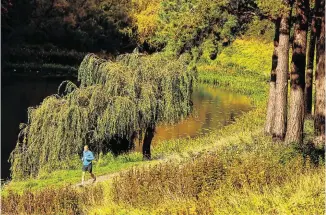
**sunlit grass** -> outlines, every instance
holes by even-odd
[[[238,39],[231,46],[224,48],[222,52],[217,59],[209,62],[199,63],[198,68],[199,81],[205,83],[212,84],[220,88],[244,94],[249,95],[255,105],[262,105],[260,104],[266,102],[266,97],[268,88],[268,84],[271,65],[272,47],[273,47],[272,43],[268,43],[263,41],[258,42],[253,40],[244,40]]]
[[[197,214],[324,214],[324,194],[323,189],[325,181],[323,162],[323,154],[319,155],[319,165],[314,164],[309,156],[303,158],[303,152],[295,146],[286,146],[282,144],[272,142],[271,138],[263,135],[261,131],[252,132],[249,129],[234,135],[216,140],[214,146],[199,153],[195,153],[185,159],[174,157],[165,163],[145,168],[136,168],[126,173],[121,174],[120,178],[116,179],[114,187],[109,181],[104,192],[107,193],[105,202],[101,205],[96,205],[88,210],[89,214]],[[240,129],[240,123],[232,125],[235,130]],[[252,126],[245,124],[254,129],[257,125]]]
[[[39,190],[46,189],[50,186],[51,187],[60,187],[66,185],[79,183],[81,180],[81,165],[79,169],[60,170],[54,171],[50,173],[41,173],[38,178],[31,178],[27,180],[20,180],[12,181],[5,185],[2,191],[2,195],[7,195],[9,191],[20,193],[24,192],[26,190]],[[139,165],[142,161],[142,155],[137,152],[133,152],[133,153],[121,155],[115,158],[111,153],[103,156],[98,160],[94,162],[94,166],[93,168],[95,175],[99,176],[112,173],[117,172],[121,170],[129,168],[129,167]],[[86,179],[91,178],[87,173]]]

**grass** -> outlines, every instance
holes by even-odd
[[[180,139],[163,142],[153,148],[153,156],[156,161],[145,162],[141,161],[141,156],[134,153],[113,158],[109,156],[96,164],[98,173],[117,172],[121,173],[112,179],[86,189],[90,190],[78,189],[73,192],[79,192],[77,200],[74,196],[66,195],[66,199],[71,202],[61,214],[72,214],[71,205],[86,214],[143,214],[263,214],[324,214],[324,186],[325,182],[324,167],[324,147],[313,145],[313,123],[312,119],[305,120],[305,146],[285,145],[280,142],[273,142],[271,137],[263,135],[263,127],[265,119],[267,91],[269,68],[264,68],[270,61],[270,43],[255,45],[253,41],[237,41],[223,52],[218,60],[199,65],[199,80],[219,87],[249,95],[256,108],[236,119],[236,122],[202,137],[191,139]],[[35,183],[34,189],[42,190],[57,180],[58,172],[54,172],[40,180],[30,180],[23,182],[12,182],[4,191],[25,189],[26,183]],[[79,180],[80,170],[67,170],[60,173],[65,180],[75,174],[75,180]],[[23,195],[15,196],[15,204],[22,208],[26,199],[30,194],[26,191]],[[2,199],[4,211],[12,207],[13,193]],[[60,196],[63,189],[61,185],[56,191],[50,191],[46,194],[34,194],[38,196],[43,195],[41,199],[50,198],[54,192]],[[36,205],[35,200],[28,203],[36,208],[34,212],[43,207],[48,206],[44,200],[42,204]],[[84,191],[90,193],[88,200],[89,204],[84,205],[81,196],[85,195]],[[55,209],[48,208],[43,214],[51,214]],[[95,190],[100,188],[101,192],[94,194]],[[234,59],[231,55],[238,55]],[[54,204],[60,200],[55,199]],[[259,57],[261,62],[257,63]]]
[[[268,85],[271,63],[271,51],[273,47],[272,43],[261,41],[258,42],[250,39],[251,40],[237,40],[230,46],[224,49],[223,51],[216,60],[205,63],[199,63],[198,67],[199,81],[205,83],[212,84],[220,88],[232,91],[250,96],[251,99],[256,106],[264,105],[266,101],[266,93],[268,89]]]
[[[81,165],[76,164],[74,169],[62,170],[57,170],[50,173],[46,172],[41,173],[38,178],[31,178],[27,180],[11,181],[5,185],[1,195],[7,196],[9,192],[14,192],[20,194],[27,190],[32,191],[39,191],[45,189],[49,187],[56,188],[66,186],[71,184],[75,184],[81,181],[81,167],[77,168]],[[115,157],[111,154],[104,155],[98,160],[94,162],[94,169],[97,176],[108,174],[120,171],[129,167],[139,165],[142,161],[142,154],[135,152],[128,154],[122,155]],[[87,173],[86,179],[91,178]],[[76,160],[71,162],[80,162]]]
[[[27,191],[22,195],[15,193],[11,193],[7,197],[2,199],[2,211],[6,214],[40,214],[44,215],[51,214],[83,214],[84,206],[88,207],[95,203],[101,203],[103,198],[103,193],[100,185],[95,188],[86,188],[78,190],[71,187],[62,187],[58,189],[50,188],[41,191],[36,193],[35,192]]]
[[[162,204],[149,207],[136,208],[126,204],[114,204],[108,207],[97,208],[88,214],[140,214],[144,215],[167,214],[241,214],[298,214],[324,214],[323,203],[324,198],[323,191],[324,180],[319,180],[323,177],[323,173],[317,171],[313,173],[299,175],[300,179],[293,181],[288,181],[282,185],[264,186],[259,190],[248,187],[243,188],[240,190],[224,186],[221,187],[210,196],[202,196],[199,200],[191,199],[175,199],[167,201]]]
[[[146,169],[134,170],[121,176],[114,181],[112,185],[108,183],[105,192],[106,198],[102,206],[97,205],[89,210],[87,214],[323,214],[324,210],[323,205],[324,194],[323,189],[324,184],[323,167],[310,166],[309,161],[307,166],[303,165],[302,157],[288,150],[285,154],[280,146],[270,149],[271,144],[264,144],[264,146],[251,146],[251,151],[237,148],[238,153],[234,153],[234,149],[229,151],[228,156],[215,156],[218,154],[205,155],[191,162],[161,165]],[[284,155],[292,155],[284,164]]]

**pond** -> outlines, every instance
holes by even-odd
[[[163,141],[177,138],[194,137],[206,134],[213,130],[217,130],[224,126],[234,122],[235,118],[252,109],[250,101],[248,97],[238,94],[219,89],[210,85],[200,84],[193,91],[192,99],[194,107],[193,113],[186,119],[174,125],[162,126],[157,127],[153,141],[153,145],[158,144]],[[136,146],[136,151],[141,151],[141,145],[137,143]]]

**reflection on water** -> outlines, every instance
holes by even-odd
[[[169,126],[160,126],[156,128],[156,133],[153,140],[153,144],[158,144],[160,141],[184,137],[195,137],[209,132],[213,130],[216,130],[232,122],[238,116],[245,112],[249,111],[251,107],[249,99],[245,96],[229,92],[213,87],[206,85],[200,85],[194,89],[192,101],[194,105],[194,110],[191,116],[179,123]],[[141,151],[141,146],[136,143],[136,151]]]

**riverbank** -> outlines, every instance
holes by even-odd
[[[233,44],[224,50],[216,61],[198,63],[199,81],[215,85],[220,88],[244,94],[249,96],[255,108],[237,119],[234,123],[203,137],[167,141],[153,148],[153,161],[142,161],[142,156],[138,153],[132,153],[114,158],[110,154],[97,162],[97,171],[99,175],[122,171],[124,172],[113,179],[87,188],[75,189],[63,185],[73,184],[80,180],[80,170],[73,170],[56,172],[41,175],[40,179],[32,179],[25,181],[12,181],[2,192],[5,212],[23,212],[25,205],[35,209],[31,212],[46,214],[51,212],[71,214],[75,213],[98,214],[235,214],[320,214],[324,213],[323,204],[324,195],[323,188],[325,180],[322,157],[315,148],[308,150],[272,142],[271,137],[264,136],[263,131],[267,98],[269,69],[266,65],[270,65],[270,53],[266,53],[271,43],[259,43],[248,40],[238,40]],[[305,127],[305,144],[313,138],[312,122],[308,121]],[[61,203],[62,199],[66,200],[64,209],[55,208],[50,205]],[[25,193],[20,196],[15,195],[11,192]],[[72,162],[71,166],[78,165],[76,157],[76,165]],[[18,207],[11,207],[14,203]],[[38,190],[33,194],[29,193]]]

